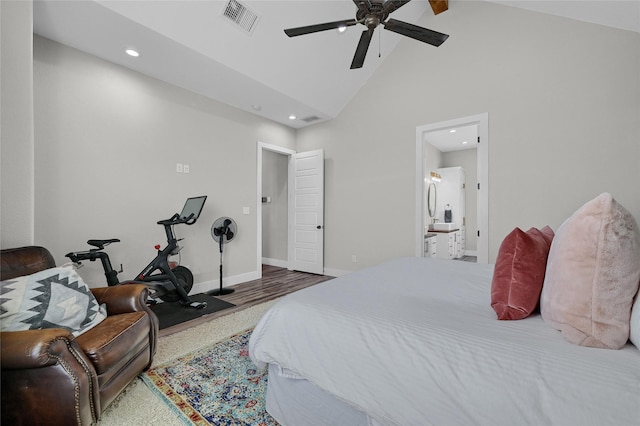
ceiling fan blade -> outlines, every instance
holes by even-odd
[[[364,3],[365,7],[369,9],[371,8],[371,4],[370,0],[353,0],[353,2],[356,6],[356,7],[360,8],[360,3]]]
[[[325,23],[306,26],[287,29],[283,30],[287,36],[292,37],[313,33],[327,30],[336,29],[342,27],[354,26],[358,22],[354,19],[350,19],[348,20],[344,20]]]
[[[383,12],[390,13],[398,9],[411,1],[412,0],[387,0],[384,4]]]
[[[361,37],[354,55],[350,69],[356,69],[362,67],[366,56],[369,45],[371,41],[374,29],[370,29],[362,32]]]
[[[391,31],[437,47],[441,45],[449,36],[449,35],[404,22],[393,19],[389,19],[388,21],[383,23],[386,29]]]

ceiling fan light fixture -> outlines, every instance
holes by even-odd
[[[289,120],[294,120],[298,117],[296,115],[292,114],[290,115],[289,116]]]
[[[379,16],[375,15],[371,14],[373,15],[367,15],[364,21],[364,25],[369,29],[372,30],[374,29],[379,25],[381,21]]]
[[[140,55],[138,51],[134,49],[130,48],[127,48],[125,51],[126,54],[133,57],[139,57]]]

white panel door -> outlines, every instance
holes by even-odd
[[[324,162],[323,149],[295,154],[291,155],[289,178],[289,252],[289,269],[318,274],[323,274],[324,196]]]

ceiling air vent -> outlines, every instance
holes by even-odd
[[[314,116],[309,116],[301,119],[303,122],[308,123],[319,120],[320,118],[320,117],[313,115]]]
[[[225,5],[223,13],[223,16],[235,24],[246,32],[250,34],[252,33],[258,21],[259,17],[256,13],[247,8],[244,4],[236,0],[229,0]]]

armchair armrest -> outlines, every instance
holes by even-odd
[[[2,369],[23,369],[44,367],[56,364],[58,360],[55,356],[61,356],[65,353],[69,352],[69,345],[75,344],[74,337],[68,330],[60,328],[53,328],[51,329],[30,330],[0,333],[1,345],[1,360]],[[77,353],[82,351],[76,347]]]
[[[142,311],[146,312],[149,317],[151,323],[150,336],[150,341],[151,355],[155,354],[159,329],[159,320],[153,311],[148,307],[146,303],[150,293],[146,285],[137,283],[130,281],[115,286],[96,288],[91,289],[99,304],[106,303],[108,315],[114,315],[132,312],[138,312]]]
[[[106,303],[108,314],[119,314],[140,311],[149,311],[146,305],[146,302],[149,295],[149,290],[144,284],[122,284],[117,286],[96,288],[90,288],[96,298],[99,304]]]
[[[2,405],[1,418],[2,424],[70,424],[87,425],[95,423],[101,410],[98,378],[95,369],[70,332],[65,329],[49,329],[1,332],[0,361],[2,365],[1,384],[1,393]]]

